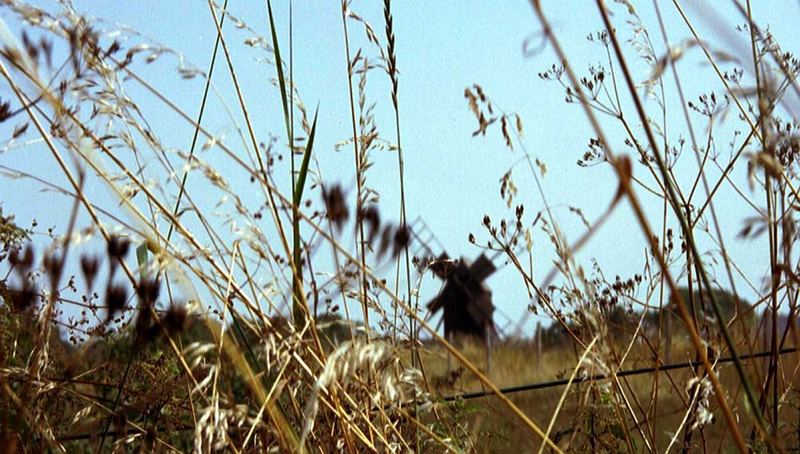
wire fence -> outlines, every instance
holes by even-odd
[[[655,367],[639,368],[621,371],[616,373],[616,377],[622,377],[653,373],[654,372],[664,372],[678,369],[693,368],[703,365],[702,361],[689,361],[681,363],[676,363]],[[531,383],[499,389],[502,394],[512,394],[521,392],[545,389],[567,385],[571,381],[568,379],[561,379],[544,382]],[[472,399],[493,395],[496,393],[486,390],[484,391],[470,392],[447,396],[441,398],[444,402]],[[587,376],[578,376],[573,379],[572,383],[582,383],[603,380],[610,378],[608,374],[596,374]],[[756,359],[770,356],[772,351],[763,351],[757,353],[739,356],[740,360]],[[799,348],[786,348],[778,351],[778,355],[783,355],[798,352]],[[725,357],[717,359],[718,365],[735,361],[733,357]]]

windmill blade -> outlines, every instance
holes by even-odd
[[[495,307],[495,315],[499,315],[505,319],[505,324],[501,327],[499,323],[495,323],[495,328],[497,332],[499,338],[503,339],[507,339],[509,337],[506,332],[509,326],[516,325],[516,321],[514,320],[498,307]]]
[[[425,306],[428,310],[429,314],[433,315],[441,309],[443,305],[443,301],[438,295],[431,299]]]
[[[446,249],[420,215],[414,221],[407,225],[412,239],[417,246],[413,251],[414,256],[427,258],[439,256]],[[434,252],[434,247],[442,252],[438,253]]]
[[[498,269],[494,263],[484,254],[481,254],[472,264],[469,269],[470,274],[479,282],[482,282],[488,277],[492,274]]]

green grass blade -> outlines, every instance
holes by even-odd
[[[301,201],[308,170],[309,163],[313,148],[319,107],[317,107],[309,136],[308,141],[298,175],[293,201],[294,205],[299,208]]]
[[[315,135],[318,115],[318,107],[317,107],[314,118],[307,145],[305,150],[293,196],[293,262],[294,266],[293,287],[293,316],[295,323],[299,324],[303,321],[302,294],[303,290],[302,282],[300,232],[299,224],[300,222],[299,211],[308,170],[310,159],[313,149]]]
[[[148,258],[148,245],[147,241],[145,241],[137,247],[136,251],[137,261],[140,273],[140,278],[143,282],[146,277],[146,269]]]
[[[287,136],[291,142],[292,138],[288,106],[288,100],[285,79],[283,72],[282,62],[275,24],[270,0],[267,1],[267,2],[273,49],[278,80],[286,128]],[[295,152],[292,148],[291,153]]]
[[[274,18],[270,0],[267,0],[268,13],[272,40],[273,53],[275,57],[275,62],[287,136],[289,143],[290,153],[292,165],[292,183],[293,199],[297,193],[294,172],[294,149],[292,127],[289,111],[285,77],[283,71],[283,66]],[[299,219],[297,215],[297,204],[295,203],[292,228],[293,234],[293,252],[292,256],[293,266],[293,306],[292,311],[296,322],[299,322],[304,309],[300,306],[303,292],[300,265],[300,249],[299,226]],[[310,150],[309,146],[306,150]]]

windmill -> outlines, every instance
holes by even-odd
[[[408,226],[413,239],[418,246],[413,252],[419,263],[427,266],[435,276],[444,281],[443,289],[426,306],[431,316],[441,311],[445,337],[449,343],[457,343],[468,337],[477,338],[483,342],[486,350],[487,369],[490,369],[492,341],[498,336],[493,319],[495,308],[492,302],[492,293],[484,281],[498,269],[484,253],[470,264],[466,259],[452,260],[444,250],[441,244],[422,218],[418,218]],[[433,243],[443,251],[436,256],[429,245]]]

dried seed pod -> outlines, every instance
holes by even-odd
[[[88,289],[91,290],[99,269],[100,261],[99,257],[95,256],[89,256],[85,254],[81,256],[80,263],[81,269],[83,276],[86,281]]]
[[[135,330],[137,334],[136,338],[138,343],[146,343],[152,340],[158,334],[158,326],[154,323],[154,319],[152,314],[153,310],[152,306],[140,305],[135,324]]]
[[[63,267],[63,261],[61,256],[57,252],[52,252],[45,255],[42,262],[42,266],[50,279],[51,290],[55,291],[57,287],[59,279],[60,279]]]
[[[33,247],[29,244],[27,244],[24,250],[16,249],[11,251],[8,259],[12,266],[18,269],[19,275],[24,275],[31,269],[34,259],[34,254]]]
[[[393,231],[392,226],[386,226],[382,232],[380,241],[378,249],[378,255],[379,257],[384,255],[388,249],[392,237]]]
[[[393,257],[397,257],[400,252],[406,247],[407,247],[410,241],[410,234],[407,226],[401,226],[396,229],[394,236],[393,249]]]
[[[143,305],[151,305],[155,303],[160,293],[160,280],[157,278],[144,278],[138,285],[136,289],[138,298]]]
[[[7,120],[13,116],[10,104],[7,102],[0,102],[0,123],[1,123]]]
[[[121,285],[109,285],[106,291],[106,308],[107,312],[106,319],[106,323],[108,323],[113,319],[117,312],[122,311],[127,303],[128,295],[127,289]]]
[[[38,293],[35,287],[27,282],[25,282],[20,289],[10,289],[11,299],[13,309],[17,311],[26,311],[34,305],[34,301]]]
[[[328,190],[323,189],[323,200],[325,204],[327,212],[327,217],[333,222],[337,229],[341,230],[342,226],[347,219],[349,215],[344,193],[339,185],[335,185]]]
[[[186,307],[181,304],[175,304],[173,303],[162,317],[160,322],[169,335],[181,332],[185,329],[187,322],[187,317],[188,313]]]
[[[125,258],[128,253],[130,245],[130,241],[128,238],[117,235],[111,237],[108,243],[107,248],[108,253],[110,257],[121,260]]]
[[[373,206],[369,206],[369,207],[361,209],[358,216],[360,222],[366,222],[368,229],[368,242],[372,244],[380,229],[380,216],[377,207]]]

